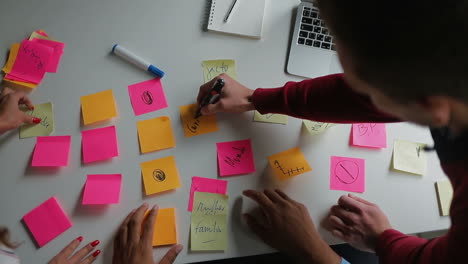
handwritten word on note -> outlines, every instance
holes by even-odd
[[[32,159],[32,167],[60,167],[67,166],[68,164],[69,155],[71,142],[71,136],[47,136],[43,137],[37,137],[34,152]]]
[[[162,192],[174,189],[180,187],[180,183],[179,174],[176,166],[176,162],[174,156],[167,157],[142,163],[140,164],[141,168],[145,192],[147,196],[148,195]]]
[[[354,146],[373,148],[387,148],[387,142],[386,125],[377,123],[359,123],[352,125],[352,130],[351,145]]]
[[[81,105],[84,125],[87,125],[106,120],[117,116],[117,114],[114,95],[112,90],[107,90],[100,92],[84,96],[81,97]]]
[[[441,216],[448,216],[450,212],[450,207],[453,196],[453,189],[450,181],[448,180],[442,180],[444,181],[439,181],[435,183],[438,198],[439,210]]]
[[[168,107],[161,81],[158,77],[154,79],[142,82],[128,86],[128,90],[131,102],[134,112],[136,116],[155,111]]]
[[[53,48],[34,42],[28,40],[24,40],[21,44],[15,61],[11,71],[7,76],[10,79],[20,81],[24,81],[33,83],[37,84],[41,82],[45,75],[48,63],[53,53]]]
[[[226,224],[228,212],[228,197],[225,195],[200,192],[196,192],[194,196],[194,206],[192,211],[191,224],[191,251],[222,251],[226,249],[227,245],[227,235]]]
[[[194,194],[196,192],[203,192],[214,193],[223,194],[223,195],[227,194],[227,181],[207,178],[197,177],[192,177],[192,182],[190,192],[188,207],[188,211],[192,211]]]
[[[104,160],[119,156],[116,130],[115,126],[110,126],[108,127],[94,129],[90,130],[82,131],[82,147],[83,159],[84,163],[87,163]]]
[[[220,176],[229,176],[234,175],[247,174],[255,172],[255,165],[251,143],[251,140],[242,140],[240,141],[235,141],[229,142],[217,143],[217,148],[218,164],[219,168]]]
[[[203,61],[202,63],[204,78],[205,83],[210,81],[214,78],[223,73],[224,73],[228,74],[231,78],[236,79],[237,79],[237,77],[236,64],[234,60],[206,60],[208,61]]]
[[[163,208],[158,210],[158,214],[157,214],[154,226],[154,230],[152,244],[154,247],[159,246],[170,245],[177,244],[177,236],[176,217],[175,208]]]
[[[23,217],[24,222],[30,231],[33,236],[39,247],[43,246],[64,232],[72,226],[72,224],[68,217],[60,205],[55,197],[51,197],[51,198],[32,210]]]
[[[414,174],[423,175],[426,171],[427,162],[427,158],[425,150],[426,144],[412,142],[408,141],[400,140],[395,140],[394,144],[393,155],[393,169],[400,171],[407,172]]]
[[[330,189],[335,190],[341,190],[346,191],[363,193],[365,190],[365,160],[355,158],[341,157],[331,156],[330,177]]]
[[[198,107],[195,103],[191,105],[186,105],[179,108],[180,110],[182,125],[184,129],[184,133],[185,137],[190,137],[218,131],[217,119],[215,115],[205,116],[201,116],[195,119],[195,115]]]
[[[306,160],[304,156],[298,147],[285,151],[268,157],[269,163],[274,172],[280,180],[285,180],[304,173],[311,171],[312,169]]]
[[[51,102],[47,103],[41,104],[35,106],[33,110],[25,110],[26,114],[42,119],[39,124],[26,124],[20,127],[20,138],[26,138],[38,136],[47,136],[51,134],[54,130],[54,121],[53,106]]]
[[[316,121],[303,120],[303,124],[304,126],[311,135],[314,135],[323,133],[328,129],[333,126],[335,126],[335,124],[331,123],[316,122]]]
[[[166,116],[156,118],[137,122],[138,134],[140,146],[141,153],[146,153],[164,149],[171,148],[176,146],[175,138],[174,136],[170,118]]]
[[[282,124],[286,125],[288,122],[288,116],[279,114],[267,114],[263,115],[258,112],[259,111],[254,111],[254,118],[253,120],[257,122],[270,123]]]
[[[120,198],[120,194],[122,182],[122,174],[109,174],[107,175],[88,175],[86,183],[84,190],[82,203],[87,205],[106,204],[115,204],[119,203]]]
[[[46,70],[47,72],[56,73],[58,69],[63,53],[64,53],[65,43],[60,42],[51,40],[41,39],[36,38],[32,39],[32,42],[36,42],[41,44],[52,48],[53,52],[50,57],[49,63],[47,65]]]

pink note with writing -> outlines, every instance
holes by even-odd
[[[359,123],[352,125],[352,132],[351,145],[355,146],[373,148],[387,148],[387,142],[386,125],[379,123]]]
[[[58,69],[64,50],[66,44],[61,42],[55,41],[35,38],[31,41],[53,48],[53,52],[48,63],[46,68],[46,72],[56,73]]]
[[[234,175],[247,174],[255,172],[255,165],[251,143],[251,139],[247,140],[233,141],[229,142],[217,143],[217,149],[218,163],[220,176],[230,176]]]
[[[40,248],[64,232],[72,226],[71,222],[59,204],[55,197],[52,197],[28,213],[23,217],[24,222],[30,231],[32,235]]]
[[[68,164],[69,155],[71,142],[71,136],[41,136],[36,138],[36,144],[33,155],[32,160],[32,167],[58,167],[67,166]]]
[[[54,51],[53,48],[43,45],[39,43],[27,40],[22,41],[15,61],[11,71],[9,75],[32,82],[37,84],[41,82],[44,77],[47,67],[47,66]]]
[[[88,163],[98,161],[109,159],[115,157],[119,155],[117,140],[116,129],[114,125],[109,127],[99,128],[90,130],[82,131],[82,145],[83,159],[84,163]]]
[[[341,157],[331,156],[330,177],[330,189],[335,190],[341,190],[346,191],[363,193],[365,190],[365,160],[356,158]]]
[[[128,86],[128,90],[131,102],[136,116],[162,109],[168,106],[160,78],[153,79]]]
[[[207,178],[197,177],[192,177],[192,181],[189,199],[188,206],[188,211],[192,211],[194,195],[195,192],[204,192],[221,194],[226,195],[227,191],[227,181]]]
[[[121,186],[122,178],[122,174],[109,174],[107,175],[88,175],[84,191],[82,203],[85,204],[114,204],[119,203],[120,197]]]

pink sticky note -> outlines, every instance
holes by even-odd
[[[46,72],[56,73],[58,69],[64,50],[66,44],[61,42],[55,41],[35,38],[31,41],[53,48],[53,52],[48,63],[46,68]]]
[[[106,175],[88,175],[84,191],[82,203],[85,204],[114,204],[119,203],[121,187],[122,175],[120,174],[110,174]]]
[[[24,222],[28,228],[35,239],[39,247],[43,246],[53,239],[58,236],[72,226],[71,222],[59,204],[55,197],[52,197],[28,213],[23,217]]]
[[[251,143],[251,139],[247,140],[233,141],[229,142],[217,143],[217,149],[218,163],[220,176],[227,176],[245,174],[255,172],[255,165]]]
[[[119,155],[117,142],[117,138],[115,126],[108,127],[100,128],[90,130],[82,131],[82,145],[83,159],[84,163],[88,163],[108,159],[115,157]]]
[[[221,194],[225,195],[227,192],[227,181],[207,178],[197,177],[192,177],[192,182],[189,199],[188,207],[188,211],[192,211],[194,195],[195,192],[204,192]]]
[[[23,40],[19,49],[18,54],[11,71],[9,75],[32,82],[37,84],[41,82],[46,72],[47,66],[54,51],[53,48],[43,45],[39,43],[27,40]]]
[[[365,160],[356,158],[341,157],[331,156],[330,179],[330,189],[335,190],[341,190],[353,192],[358,192],[363,193],[365,190]]]
[[[378,123],[359,123],[352,125],[352,132],[351,145],[354,146],[374,148],[386,148],[387,144],[386,125]]]
[[[36,144],[33,155],[32,162],[32,167],[58,167],[67,166],[68,164],[69,155],[71,142],[71,136],[41,136],[36,138]]]
[[[128,86],[128,90],[131,102],[136,116],[162,109],[168,106],[162,85],[160,79],[156,77],[156,79],[149,80]]]

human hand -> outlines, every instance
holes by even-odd
[[[392,228],[387,217],[377,205],[350,194],[348,196],[344,195],[339,198],[338,205],[333,206],[331,209],[330,215],[327,220],[327,229],[335,236],[350,244],[356,248],[365,251],[374,252],[377,245],[378,239],[381,233],[388,229]]]
[[[240,113],[256,109],[255,108],[251,100],[254,90],[250,89],[233,79],[228,75],[223,73],[212,80],[210,82],[206,83],[200,87],[199,92],[197,99],[198,104],[200,105],[204,97],[209,93],[212,88],[214,83],[219,79],[224,79],[225,85],[222,91],[220,96],[220,100],[215,104],[211,104],[201,109],[201,113],[204,115],[210,115],[214,114],[218,112],[229,112]]]
[[[158,210],[157,205],[153,206],[145,220],[145,213],[148,208],[148,204],[145,203],[130,213],[123,222],[118,232],[114,241],[114,250],[112,264],[154,264],[152,243],[154,230],[154,225]],[[182,245],[175,245],[170,249],[159,263],[160,264],[170,264],[174,262],[177,256],[182,250]]]
[[[74,240],[68,245],[57,255],[48,263],[51,264],[88,264],[93,262],[101,252],[100,250],[96,250],[92,255],[88,255],[100,242],[98,239],[88,244],[82,248],[74,254],[73,253],[83,240],[81,236]]]
[[[340,263],[341,259],[328,245],[319,235],[311,218],[306,207],[302,204],[295,201],[290,198],[280,190],[266,190],[263,192],[259,192],[251,190],[247,190],[242,193],[258,203],[261,214],[256,218],[249,214],[245,214],[245,216],[248,226],[267,244],[279,250],[297,257],[304,262],[321,264],[324,263],[329,264]]]
[[[19,106],[23,104],[27,106],[31,110],[35,109],[32,103],[25,93],[23,92],[14,91],[9,88],[4,88],[0,95],[0,133],[2,133],[20,126],[24,123],[31,124],[37,124],[41,122],[41,119],[32,116],[27,114],[20,110]]]

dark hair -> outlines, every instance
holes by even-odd
[[[376,87],[389,96],[402,101],[419,100],[431,95],[442,95],[449,96],[468,102],[468,0],[448,0],[442,1],[418,0],[389,1],[363,0],[318,0],[321,12],[338,43],[348,54],[352,61],[353,68],[358,77]]]
[[[4,227],[0,227],[0,244],[2,244],[12,249],[14,249],[18,247],[18,244],[14,243],[10,241],[10,233],[8,229]]]

